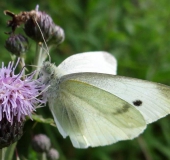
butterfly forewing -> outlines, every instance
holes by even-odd
[[[96,52],[87,52],[73,55],[64,60],[58,67],[59,71],[60,69],[63,71],[63,75],[82,72],[92,72],[113,74],[115,75],[117,71],[117,62],[115,58],[110,54],[106,52],[102,51],[98,51]]]
[[[63,137],[67,135],[69,136],[74,146],[78,148],[86,148],[89,146],[101,146],[111,144],[121,140],[132,139],[140,134],[145,129],[146,125],[145,121],[143,117],[138,110],[131,105],[125,101],[108,92],[104,90],[94,86],[89,83],[85,83],[82,81],[76,80],[76,75],[75,78],[69,78],[62,81],[59,87],[59,93],[57,98],[53,98],[49,99],[50,103],[49,104],[54,117],[57,124],[59,124],[58,128]]]

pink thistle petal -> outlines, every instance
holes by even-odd
[[[9,62],[8,66],[6,68],[2,62],[2,67],[0,70],[0,83],[1,87],[0,92],[0,121],[4,118],[5,118],[11,123],[13,123],[14,116],[16,121],[16,118],[18,122],[20,122],[25,119],[26,115],[27,116],[31,117],[32,112],[36,110],[36,106],[41,105],[43,106],[46,102],[46,99],[40,99],[36,98],[44,88],[45,86],[42,85],[39,81],[40,80],[34,80],[33,78],[33,74],[34,76],[35,72],[32,73],[23,80],[21,77],[23,76],[23,72],[17,75],[14,74],[14,72],[19,62],[19,60],[15,66],[14,68],[14,62]]]

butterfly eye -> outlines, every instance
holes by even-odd
[[[51,64],[48,62],[44,62],[44,65],[42,71],[45,73],[50,75],[52,72],[51,68]]]
[[[51,75],[52,80],[54,78],[55,74],[53,72]]]

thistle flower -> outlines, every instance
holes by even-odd
[[[46,101],[46,99],[40,100],[42,99],[37,99],[36,97],[44,87],[40,85],[39,80],[32,80],[34,73],[33,73],[29,76],[24,79],[22,78],[23,74],[23,72],[16,74],[14,72],[18,64],[19,60],[18,61],[15,67],[13,62],[9,62],[8,66],[6,68],[3,63],[1,68],[0,71],[0,121],[0,148],[7,146],[20,138],[22,134],[22,130],[25,119],[26,115],[27,116],[31,117],[32,112],[35,111],[37,105],[43,105]]]

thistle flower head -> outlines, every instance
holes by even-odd
[[[39,95],[39,91],[41,90],[43,86],[42,87],[38,81],[39,80],[33,80],[33,73],[29,76],[24,79],[22,78],[23,74],[22,72],[19,74],[15,75],[14,70],[15,72],[16,65],[14,68],[14,64],[13,62],[9,62],[8,66],[6,68],[3,63],[1,68],[0,71],[0,87],[1,85],[0,92],[0,121],[5,118],[12,124],[14,120],[14,119],[19,122],[24,121],[26,116],[27,116],[31,117],[31,113],[35,110],[36,106],[40,103],[41,104],[45,103],[45,100],[37,99],[36,96]]]

